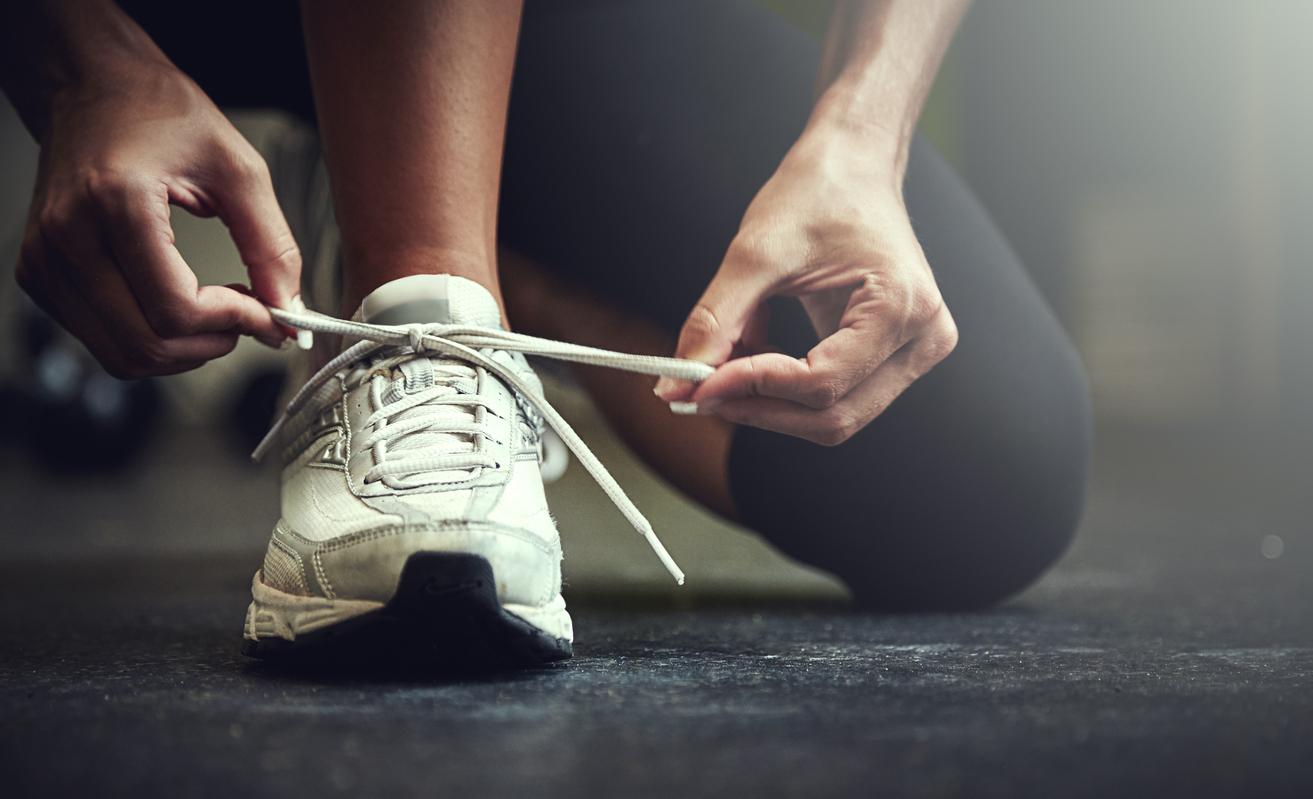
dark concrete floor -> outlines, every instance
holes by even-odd
[[[477,679],[400,674],[349,675],[285,673],[246,660],[237,653],[237,630],[254,553],[184,551],[73,556],[44,528],[6,530],[20,556],[0,564],[0,763],[5,795],[113,794],[186,795],[715,796],[1140,796],[1313,796],[1313,535],[1304,516],[1309,480],[1288,469],[1256,472],[1244,461],[1130,437],[1102,448],[1089,521],[1074,552],[1042,584],[1000,609],[982,614],[891,617],[857,613],[820,599],[787,603],[701,600],[701,609],[674,609],[665,597],[575,596],[578,657],[558,669]]]

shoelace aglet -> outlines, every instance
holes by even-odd
[[[685,575],[656,535],[650,527],[641,531],[642,535],[670,575],[676,580],[677,584],[682,586],[685,582]]]

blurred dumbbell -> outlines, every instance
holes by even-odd
[[[108,375],[86,351],[43,313],[25,301],[17,318],[19,350],[18,371],[0,400],[5,438],[22,445],[36,462],[59,473],[90,473],[108,471],[125,465],[148,445],[159,425],[161,405],[159,387],[149,380],[120,381]]]

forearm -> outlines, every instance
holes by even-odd
[[[900,182],[905,171],[908,148],[919,116],[951,38],[970,0],[840,0],[831,23],[818,84],[818,99],[810,126],[842,131],[861,140],[875,157],[888,165],[892,178]]]
[[[95,82],[112,91],[116,80],[130,80],[128,66],[145,62],[172,69],[172,65],[147,34],[111,0],[39,0],[0,4],[0,84],[33,136],[41,141],[47,134],[54,104],[72,88]]]
[[[303,4],[304,25],[320,124],[347,264],[346,303],[357,301],[364,287],[353,285],[353,276],[368,272],[373,282],[409,273],[417,261],[449,266],[448,272],[492,264],[495,253],[495,225],[506,111],[520,15],[520,0],[485,2],[407,0],[379,5],[345,0],[317,0]]]

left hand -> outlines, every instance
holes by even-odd
[[[676,355],[718,366],[715,373],[698,385],[662,378],[655,390],[664,401],[695,401],[698,413],[711,413],[732,422],[797,436],[825,446],[846,441],[886,409],[905,389],[947,356],[957,344],[957,329],[913,231],[901,194],[901,159],[871,155],[875,148],[843,131],[805,133],[752,202],[720,268],[682,328]],[[799,297],[821,340],[803,359],[765,350],[766,300],[773,295]]]

